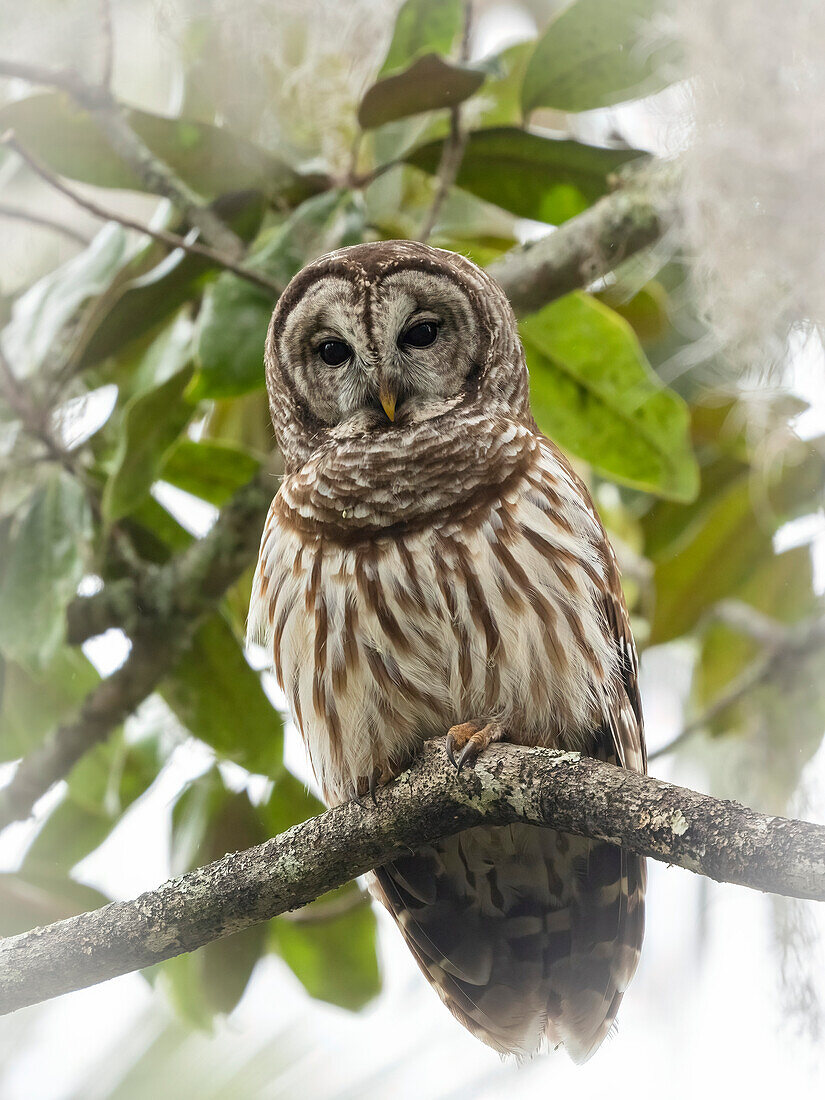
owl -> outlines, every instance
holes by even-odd
[[[265,356],[271,415],[286,470],[264,528],[250,606],[249,637],[266,647],[326,801],[330,806],[365,794],[402,772],[426,738],[445,737],[446,754],[457,768],[467,767],[493,741],[571,749],[641,772],[646,766],[636,655],[613,552],[586,489],[555,445],[539,432],[530,409],[527,369],[511,306],[493,278],[460,255],[410,241],[388,241],[343,248],[312,262],[294,277],[278,301],[269,327]],[[638,960],[643,935],[645,862],[615,846],[525,824],[475,827],[398,858],[373,873],[370,888],[390,912],[426,978],[464,1027],[495,1050],[526,1057],[546,1045],[562,1045],[576,1062],[589,1058],[609,1031]]]

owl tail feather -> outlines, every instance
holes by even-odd
[[[545,1046],[562,1046],[576,1063],[588,1060],[612,1028],[623,993],[636,969],[643,933],[644,862],[616,847],[525,825],[473,829],[420,850],[378,870],[370,888],[393,915],[422,971],[450,1010],[471,1033],[500,1052],[527,1059]]]

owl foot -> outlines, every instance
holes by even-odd
[[[465,764],[473,764],[478,757],[490,744],[502,740],[505,734],[499,722],[493,721],[483,725],[476,722],[467,722],[451,727],[446,736],[445,748],[448,757],[459,773]],[[455,755],[458,750],[459,756]]]

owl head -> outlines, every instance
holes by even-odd
[[[486,412],[529,417],[525,366],[512,310],[502,291],[484,271],[462,256],[412,241],[383,241],[340,249],[312,262],[292,279],[276,305],[268,332],[265,361],[273,424],[288,470],[302,465],[315,449],[327,442],[391,432],[402,447],[405,430],[425,420],[457,415],[481,402]]]

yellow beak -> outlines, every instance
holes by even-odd
[[[389,420],[394,421],[396,405],[396,395],[392,393],[386,381],[382,379],[380,384],[379,395],[380,402]]]

